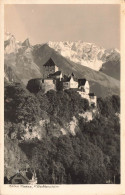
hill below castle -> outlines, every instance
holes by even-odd
[[[5,131],[4,129],[5,137],[5,176],[8,178],[14,175],[17,170],[25,170],[28,165],[31,170],[35,170],[36,172],[38,184],[105,184],[109,179],[112,184],[115,176],[115,183],[120,183],[120,135],[120,122],[119,118],[120,108],[120,98],[117,96],[112,96],[104,99],[98,98],[97,103],[97,107],[95,111],[90,107],[87,100],[82,98],[75,90],[57,91],[58,92],[51,90],[44,94],[40,91],[35,95],[30,93],[22,84],[12,83],[5,86]],[[92,114],[92,118],[89,118],[88,114]],[[9,151],[11,147],[11,152]]]

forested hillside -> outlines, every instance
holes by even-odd
[[[33,169],[35,169],[38,180],[38,184],[99,184],[105,184],[109,179],[111,183],[120,183],[120,121],[119,117],[120,109],[120,98],[116,95],[110,96],[104,99],[99,97],[97,103],[97,108],[89,107],[88,101],[82,98],[75,90],[55,91],[51,90],[44,94],[40,91],[36,94],[31,94],[22,84],[16,83],[10,84],[6,83],[5,88],[5,143],[6,151],[8,151],[11,144],[15,148],[19,148],[16,150],[12,149],[11,153],[6,152],[5,159],[5,176],[9,177],[13,172],[15,167],[22,170],[22,163],[24,168],[27,164]],[[81,115],[87,112],[91,112],[95,110],[92,120],[87,120]],[[32,138],[30,137],[26,137],[27,124],[31,124],[29,130],[31,135],[35,131],[37,136]],[[74,117],[76,121],[73,134],[70,128],[70,124],[73,120]],[[15,159],[15,163],[9,160],[11,158]]]

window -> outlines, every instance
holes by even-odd
[[[95,106],[95,103],[91,103],[91,105],[94,109]]]

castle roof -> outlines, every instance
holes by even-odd
[[[72,77],[69,77],[65,75],[64,74],[63,82],[69,82],[71,78]]]
[[[55,73],[51,74],[49,74],[49,77],[53,76],[57,76],[61,75],[62,72],[60,71],[56,71]]]
[[[64,75],[63,80],[63,82],[69,82],[73,76],[74,81],[78,82],[77,81],[77,80],[74,76],[72,72],[71,76]]]
[[[81,87],[81,85],[84,86],[87,80],[85,79],[78,79],[78,82]]]
[[[55,66],[56,65],[54,61],[53,61],[51,57],[43,66]]]
[[[15,176],[19,176],[19,175],[24,178],[28,183],[29,181],[28,177],[20,172],[18,173],[17,173],[10,178],[10,182]]]

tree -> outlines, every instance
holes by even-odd
[[[28,92],[22,85],[18,83],[13,83],[15,84],[11,84],[5,87],[5,119],[14,122],[20,122],[23,120],[29,122],[34,122],[39,118],[41,110],[40,109],[40,105],[36,97]]]

